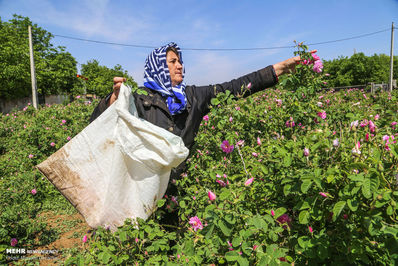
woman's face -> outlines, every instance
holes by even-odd
[[[168,51],[166,55],[166,60],[168,67],[172,83],[172,86],[175,86],[179,84],[183,81],[183,68],[178,56],[172,51]]]

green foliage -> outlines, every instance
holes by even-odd
[[[323,78],[320,72],[315,74],[311,65],[303,65],[287,78],[285,85],[288,90],[268,90],[255,96],[235,101],[230,93],[220,94],[213,100],[210,114],[203,121],[192,156],[188,161],[188,171],[178,180],[170,181],[178,187],[177,195],[166,195],[158,204],[159,208],[152,217],[145,222],[141,220],[134,224],[127,223],[114,234],[100,229],[92,240],[91,249],[85,254],[70,259],[69,263],[81,262],[96,264],[116,262],[116,258],[123,258],[131,263],[164,264],[211,264],[266,265],[295,263],[299,265],[328,264],[394,264],[398,259],[396,249],[398,237],[397,217],[398,183],[398,145],[392,140],[387,144],[382,136],[398,136],[397,126],[391,123],[398,121],[396,101],[397,93],[390,94],[370,95],[359,90],[316,93]],[[236,148],[230,153],[224,152],[220,145],[225,139]],[[203,228],[194,226],[188,222],[194,217],[200,218]],[[308,77],[309,89],[298,77]],[[165,217],[171,214],[177,219],[170,223]],[[313,56],[306,52],[306,47],[301,46],[303,56]],[[208,196],[209,190],[217,196],[211,201]],[[291,90],[301,86],[302,90],[298,93]],[[117,246],[116,250],[108,250],[109,246]],[[359,153],[355,148],[359,140]],[[308,154],[303,153],[308,147]]]
[[[315,53],[308,52],[308,47],[302,43],[298,43],[296,46],[298,50],[294,52],[295,56],[300,56],[301,60],[297,66],[295,67],[295,71],[282,78],[280,85],[283,88],[292,92],[291,96],[292,96],[294,100],[307,101],[312,99],[315,95],[315,94],[321,90],[323,82],[323,78],[321,74],[323,66],[320,60]],[[316,69],[316,65],[318,63],[322,66],[318,69]]]
[[[30,61],[29,56],[28,25],[32,25],[32,32],[34,55],[38,93],[42,95],[46,95],[63,93],[75,96],[85,93],[95,94],[100,97],[104,97],[112,90],[113,80],[115,76],[125,77],[129,80],[136,86],[136,84],[131,76],[118,64],[113,68],[101,66],[97,60],[90,60],[86,64],[82,64],[81,72],[88,80],[77,78],[77,63],[74,57],[69,53],[65,51],[65,47],[54,47],[51,41],[53,35],[49,32],[34,24],[26,17],[14,15],[14,18],[7,22],[0,22],[0,98],[7,100],[30,96],[31,91]]]
[[[113,234],[102,227],[89,237],[86,252],[72,256],[64,262],[69,265],[140,264],[152,264],[180,265],[184,264],[285,265],[293,263],[297,265],[364,265],[393,265],[397,263],[398,229],[397,223],[398,179],[398,125],[397,90],[392,93],[371,94],[355,89],[337,92],[318,92],[323,78],[322,73],[314,73],[311,64],[302,66],[289,76],[285,86],[259,93],[253,96],[235,101],[230,93],[220,94],[212,101],[211,112],[204,118],[191,156],[188,160],[188,170],[177,180],[171,180],[170,185],[175,184],[177,191],[159,200],[157,211],[147,220],[128,221]],[[40,232],[35,226],[32,234],[27,234],[24,222],[16,216],[20,208],[22,217],[34,218],[34,212],[50,198],[54,202],[62,200],[58,192],[35,171],[27,171],[59,148],[67,135],[77,134],[84,126],[93,106],[72,103],[71,106],[58,106],[35,111],[30,107],[16,115],[1,116],[0,168],[5,169],[2,175],[2,191],[12,188],[1,199],[2,212],[11,217],[2,217],[4,245],[8,245],[11,238],[20,238],[22,244],[28,243]],[[220,145],[225,139],[234,146],[233,152],[225,153]],[[301,56],[310,58],[305,46],[301,46]],[[34,197],[28,192],[34,185],[39,191]],[[308,78],[308,88],[297,75]],[[213,201],[208,198],[209,190],[217,196]],[[67,129],[74,128],[70,133],[65,133],[64,116]],[[38,157],[28,158],[31,149]],[[25,182],[18,182],[22,172]],[[293,89],[302,86],[300,93]],[[49,145],[54,140],[55,147]]]
[[[88,78],[88,80],[80,80],[80,82],[74,89],[74,95],[78,94],[83,93],[85,88],[87,93],[95,94],[100,97],[104,97],[112,91],[113,81],[113,77],[124,77],[128,79],[133,87],[137,86],[132,77],[128,75],[127,71],[123,70],[123,69],[120,65],[116,65],[113,69],[111,69],[105,66],[101,66],[97,60],[89,60],[86,64],[82,64],[81,72],[84,77]]]
[[[9,248],[11,239],[16,238],[18,242],[17,247],[31,248],[48,244],[55,240],[57,236],[56,230],[47,228],[45,221],[41,221],[37,215],[44,210],[55,209],[62,210],[73,209],[69,203],[39,172],[35,167],[81,131],[88,123],[88,119],[94,107],[90,102],[86,102],[82,99],[78,99],[67,105],[56,105],[43,107],[37,110],[29,105],[20,111],[15,111],[0,116],[0,188],[1,192],[0,197],[0,245],[5,245]]]
[[[54,47],[51,42],[52,34],[34,24],[26,17],[14,15],[14,18],[7,22],[0,21],[0,98],[8,100],[24,97],[31,95],[31,83],[28,34],[28,25],[32,25],[32,34],[38,93],[43,95],[56,94],[61,92],[68,93],[77,81],[75,76],[77,71],[75,58],[62,47]]]
[[[349,86],[358,85],[365,85],[371,82],[380,83],[388,83],[390,70],[390,57],[384,54],[375,54],[372,56],[365,56],[364,53],[357,53],[348,58],[348,57],[341,56],[337,59],[323,62],[325,67],[324,72],[331,75],[327,78],[327,87]],[[393,65],[394,71],[394,79],[398,79],[398,56],[394,56],[394,61]]]

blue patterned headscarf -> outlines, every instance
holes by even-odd
[[[172,84],[169,71],[166,60],[166,52],[167,48],[171,47],[175,47],[178,52],[178,55],[181,63],[183,66],[182,57],[181,50],[175,43],[171,42],[171,43],[153,50],[148,56],[145,63],[144,78],[144,86],[153,90],[160,92],[163,97],[166,97],[166,102],[170,112],[173,115],[178,114],[185,110],[187,101],[185,91],[185,84],[186,83],[182,82],[178,85],[173,87]],[[182,75],[184,79],[185,68],[183,67],[183,71]]]

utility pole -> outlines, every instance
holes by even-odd
[[[389,84],[390,92],[392,92],[393,86],[393,54],[393,50],[394,32],[394,22],[392,22],[391,35],[391,39],[390,56],[390,71]]]
[[[35,69],[33,53],[32,34],[31,30],[31,26],[30,25],[28,26],[29,42],[30,58],[31,74],[32,92],[32,98],[33,106],[36,110],[38,106],[37,83],[36,85],[36,82]]]

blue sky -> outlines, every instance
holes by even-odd
[[[0,0],[0,16],[3,21],[7,21],[15,14],[29,17],[32,21],[53,34],[63,35],[108,42],[154,46],[159,46],[174,41],[182,48],[242,48],[287,46],[294,45],[293,40],[313,43],[346,38],[391,28],[392,21],[398,28],[398,0],[324,1],[233,1],[200,0],[172,1],[85,0],[73,1],[27,0]],[[186,71],[185,80],[187,84],[206,85],[227,81],[283,60],[293,56],[294,48],[252,51],[183,51],[183,59]],[[126,47],[98,44],[55,37],[52,44],[64,46],[81,64],[95,58],[103,65],[110,67],[119,64],[131,74],[138,84],[142,84],[144,62],[151,49]],[[341,56],[350,56],[355,52],[363,52],[368,55],[390,52],[390,31],[358,39],[309,47],[318,50],[318,55],[323,59],[329,60]],[[398,56],[398,30],[395,30],[395,43],[394,54]]]

